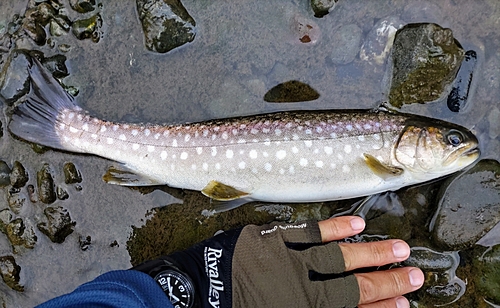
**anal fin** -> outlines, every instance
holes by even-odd
[[[231,186],[212,180],[203,188],[201,192],[206,196],[215,200],[220,201],[228,201],[238,199],[245,196],[250,195],[247,193],[239,190]]]
[[[136,173],[128,169],[125,165],[121,165],[120,168],[113,166],[111,166],[103,176],[103,180],[108,183],[117,185],[126,186],[144,186],[157,185],[162,184],[155,181],[151,179]]]
[[[370,154],[364,153],[365,161],[368,166],[372,171],[375,174],[385,180],[391,177],[400,176],[404,171],[402,168],[389,165],[385,164],[381,162],[376,158]]]

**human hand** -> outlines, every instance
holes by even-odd
[[[134,268],[155,277],[173,269],[186,277],[193,291],[189,298],[194,299],[194,307],[246,307],[255,306],[278,307],[359,307],[363,308],[384,307],[409,307],[409,302],[401,295],[418,289],[423,283],[423,274],[418,268],[397,268],[388,270],[352,274],[352,270],[384,265],[405,260],[411,254],[407,244],[400,240],[389,240],[367,243],[339,243],[333,242],[363,231],[365,224],[361,218],[353,216],[346,216],[329,219],[321,222],[277,223],[261,226],[250,225],[239,229],[225,232],[183,251],[174,253],[154,261],[144,263]]]
[[[424,275],[420,269],[411,267],[402,267],[388,270],[354,274],[359,285],[360,293],[359,308],[386,307],[394,307],[401,308],[410,306],[408,300],[402,295],[417,290],[423,285]],[[344,259],[346,271],[354,270],[367,267],[380,266],[406,260],[410,254],[410,248],[406,243],[400,240],[387,240],[378,242],[362,243],[339,243]],[[354,216],[343,216],[318,222],[323,243],[339,240],[359,233],[365,228],[365,223],[361,218]]]

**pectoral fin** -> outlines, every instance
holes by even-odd
[[[372,171],[375,174],[380,177],[384,179],[384,180],[390,177],[400,176],[404,171],[402,168],[397,167],[385,164],[381,162],[376,158],[373,156],[369,154],[364,153],[365,161],[368,166]]]
[[[219,201],[228,201],[240,198],[248,195],[248,193],[239,190],[231,186],[226,185],[216,181],[212,180],[203,188],[201,192],[206,196]]]
[[[114,167],[116,166],[111,166],[103,176],[103,180],[108,183],[111,184],[126,186],[144,186],[157,185],[161,184],[146,177],[135,173],[127,168],[125,165],[121,165],[120,168]]]

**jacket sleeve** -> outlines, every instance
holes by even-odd
[[[38,306],[39,308],[80,307],[118,307],[123,308],[142,307],[154,308],[158,307],[167,308],[174,308],[161,288],[151,277],[144,273],[132,270],[118,270],[105,273],[99,276],[93,280],[80,286],[70,293],[58,297],[48,301]]]

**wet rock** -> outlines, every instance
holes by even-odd
[[[24,187],[24,186],[27,182],[29,179],[28,173],[26,171],[24,167],[19,161],[15,161],[13,165],[12,170],[10,174],[10,184],[15,188],[19,188]]]
[[[63,78],[69,75],[68,70],[65,63],[66,59],[66,56],[62,55],[54,55],[54,56],[47,58],[43,61],[44,67],[45,67],[52,73],[53,77],[58,78]]]
[[[413,293],[409,297],[410,300],[414,300],[424,307],[430,307],[436,305],[445,305],[457,301],[464,293],[466,289],[466,285],[463,280],[456,276],[456,271],[460,262],[460,258],[457,252],[439,252],[423,247],[412,247],[410,257],[402,265],[419,267],[424,272],[425,278],[424,284],[421,289]]]
[[[476,287],[479,289],[479,293],[488,301],[496,305],[500,305],[500,245],[496,245],[477,258],[473,262],[473,270],[474,274],[472,278],[474,279]]]
[[[21,211],[26,201],[26,199],[25,195],[16,191],[9,191],[8,198],[8,203],[9,207],[15,214],[19,214]]]
[[[448,107],[452,112],[456,112],[463,111],[467,107],[467,103],[469,96],[471,86],[475,68],[477,61],[477,55],[475,51],[470,50],[465,53],[464,59],[458,72],[452,89],[447,99],[447,103]]]
[[[80,248],[82,251],[86,251],[89,247],[91,244],[91,236],[86,236],[85,238],[81,236],[79,236],[79,240],[78,238]]]
[[[383,65],[393,45],[394,38],[396,33],[404,24],[398,17],[389,17],[380,20],[375,24],[366,37],[360,49],[360,59],[369,62],[370,64]]]
[[[67,191],[63,188],[59,186],[56,189],[57,198],[60,200],[65,200],[69,198],[69,195]]]
[[[29,89],[29,75],[27,69],[30,63],[28,59],[28,55],[26,51],[22,50],[18,50],[13,52],[7,61],[0,78],[0,96],[4,99],[7,104],[11,104],[24,95],[28,93]]]
[[[445,181],[439,194],[438,210],[432,220],[430,227],[432,235],[435,243],[446,249],[455,250],[471,247],[475,243],[490,230],[500,221],[500,163],[494,160],[481,160],[479,163],[467,172]]]
[[[44,27],[49,23],[50,19],[54,16],[55,12],[54,8],[49,4],[44,2],[26,10],[25,15],[24,21],[22,26],[25,32],[36,44],[41,46],[45,45],[47,36],[46,32]]]
[[[5,161],[1,160],[0,161],[0,187],[5,187],[9,185],[10,185],[10,176],[11,170]]]
[[[331,36],[331,40],[333,43],[332,50],[330,54],[329,58],[334,64],[338,64],[342,65],[347,64],[353,61],[356,57],[359,51],[360,42],[361,42],[362,31],[357,25],[353,24],[348,24],[341,27],[335,30]]]
[[[86,13],[94,11],[96,8],[96,0],[70,0],[70,5],[72,9],[80,13]]]
[[[35,203],[38,202],[38,198],[36,194],[34,186],[30,184],[30,185],[27,186],[28,195],[31,202]]]
[[[74,164],[70,162],[64,164],[63,169],[66,184],[72,184],[81,183],[82,181],[81,173],[79,172]]]
[[[26,224],[22,218],[18,218],[11,221],[6,227],[6,234],[11,244],[17,251],[16,246],[23,247],[30,249],[34,248],[37,238],[31,225],[30,224]]]
[[[20,274],[21,268],[16,262],[14,256],[0,256],[0,274],[5,284],[15,291],[22,292],[24,291],[24,286],[20,285]]]
[[[90,39],[96,43],[100,40],[102,33],[101,27],[103,22],[100,14],[97,14],[89,18],[77,20],[73,22],[72,28],[72,32],[78,40]]]
[[[321,35],[321,32],[318,25],[313,21],[306,18],[296,13],[291,19],[290,24],[290,28],[292,32],[292,42],[302,44],[312,45],[316,44],[319,39]]]
[[[309,101],[314,100],[319,98],[319,93],[313,88],[306,84],[296,80],[292,80],[279,84],[268,91],[264,96],[264,100],[267,102],[294,102]]]
[[[53,203],[56,199],[56,195],[54,181],[52,176],[50,166],[45,163],[41,170],[37,172],[37,180],[39,200],[46,204]]]
[[[392,69],[392,78],[389,96],[389,103],[398,108],[405,104],[422,103],[438,100],[444,96],[450,84],[454,80],[465,53],[458,42],[454,38],[451,30],[442,28],[435,24],[409,24],[397,31],[395,38],[391,55],[393,64]]]
[[[195,23],[194,19],[190,16],[188,12],[179,0],[136,0],[137,10],[142,26],[145,39],[146,48],[152,51],[160,53],[164,53],[190,42],[194,40],[196,32]]]
[[[314,12],[316,17],[320,18],[326,15],[331,11],[333,10],[335,5],[338,1],[339,0],[311,0],[311,6]]]
[[[6,227],[10,222],[12,219],[12,214],[9,209],[4,209],[0,211],[0,232],[5,233],[6,233]]]
[[[72,221],[69,212],[64,208],[60,206],[56,207],[47,207],[44,211],[45,216],[45,220],[37,224],[38,229],[47,236],[49,237],[52,242],[56,243],[60,243],[64,242],[65,238],[73,232],[73,228],[77,223]]]

